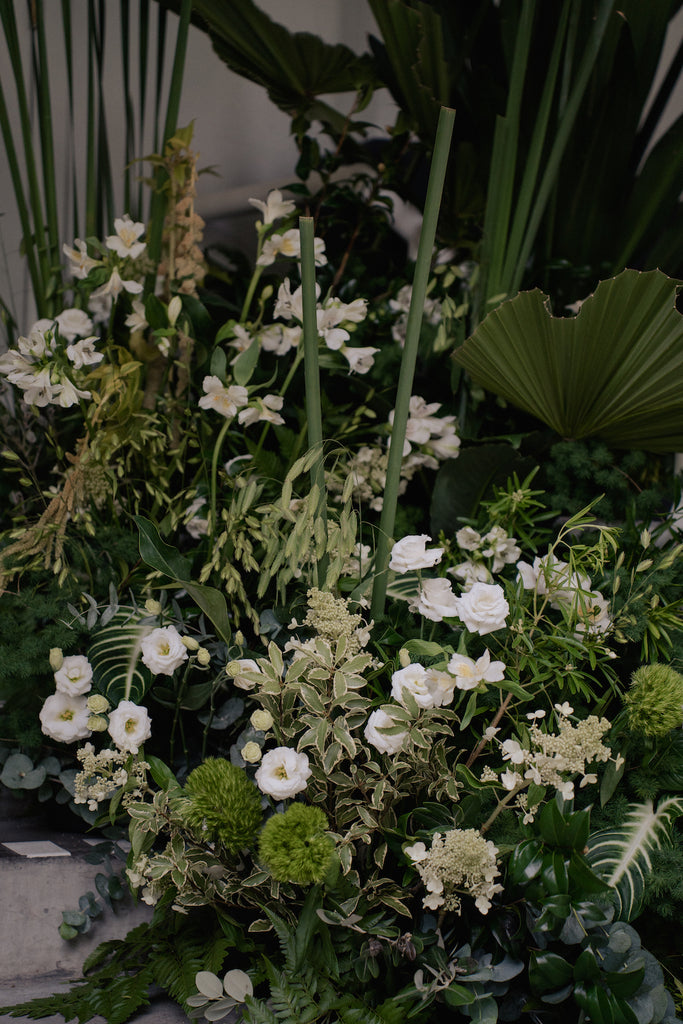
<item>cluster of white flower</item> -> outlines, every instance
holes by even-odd
[[[392,338],[403,347],[405,343],[408,315],[412,294],[412,285],[408,284],[402,287],[394,298],[389,301],[389,309],[398,316],[391,328]],[[439,300],[426,296],[424,304],[423,320],[432,325],[438,324],[441,319],[442,311]]]
[[[533,783],[539,786],[553,786],[566,800],[574,797],[574,777],[581,775],[581,788],[597,781],[597,775],[586,770],[594,762],[607,762],[612,752],[602,741],[611,724],[607,719],[592,715],[574,725],[566,718],[574,710],[566,703],[555,705],[559,729],[558,733],[543,733],[537,723],[546,716],[542,709],[529,713],[529,748],[523,747],[518,740],[508,739],[499,743],[503,758],[510,766],[500,776],[504,788],[510,791],[521,790]],[[533,820],[534,811],[525,806],[525,821]]]
[[[486,914],[496,893],[502,891],[503,886],[495,881],[500,874],[497,864],[498,850],[492,842],[485,839],[477,829],[454,829],[443,834],[435,832],[429,852],[423,842],[417,842],[403,850],[416,867],[428,892],[423,901],[423,907],[434,910],[440,908],[460,914],[462,894],[474,897],[476,907],[481,914]]]
[[[138,787],[126,794],[126,804],[141,797],[141,787],[144,781],[146,771],[149,767],[148,763],[143,761],[135,761],[126,768],[124,766],[128,760],[128,752],[124,750],[113,750],[109,748],[96,752],[92,743],[87,743],[76,752],[83,769],[75,776],[75,793],[74,800],[77,805],[87,803],[89,811],[97,811],[100,803],[110,798],[117,789],[126,785],[131,777],[137,781]]]
[[[40,320],[32,327],[28,337],[19,337],[17,347],[0,356],[0,373],[6,375],[8,381],[22,390],[24,403],[42,408],[51,403],[68,409],[82,399],[90,399],[91,392],[79,387],[76,382],[85,367],[98,364],[104,356],[94,348],[98,338],[90,335],[93,325],[92,321],[81,309],[66,309],[53,320]]]
[[[544,556],[535,558],[532,564],[522,561],[517,562],[518,576],[525,590],[534,590],[537,595],[548,599],[551,607],[562,611],[576,621],[576,634],[606,634],[611,628],[612,622],[608,602],[600,592],[591,589],[591,581],[588,576],[571,570],[570,565],[556,558],[551,552]]]
[[[468,552],[468,557],[462,562],[448,570],[450,574],[462,580],[466,590],[475,582],[492,583],[492,575],[501,571],[505,565],[515,563],[522,553],[514,537],[510,537],[502,527],[495,526],[483,535],[471,527],[464,527],[456,532],[455,538],[460,549]]]
[[[442,407],[440,402],[427,403],[421,396],[413,395],[409,401],[409,412],[403,449],[403,457],[410,455],[414,446],[420,449],[422,454],[429,455],[438,460],[443,460],[458,457],[461,442],[456,433],[456,417],[452,415],[438,417],[434,414]],[[393,428],[394,416],[393,410],[389,415],[389,426]]]

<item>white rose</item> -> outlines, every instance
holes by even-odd
[[[457,599],[448,580],[444,578],[424,580],[418,592],[417,598],[409,607],[411,612],[417,612],[432,621],[441,621],[445,618],[457,615]]]
[[[146,708],[137,705],[130,701],[123,700],[109,716],[109,733],[119,749],[137,754],[140,746],[151,736],[151,722]]]
[[[407,690],[414,698],[419,707],[426,708],[431,708],[435,706],[434,694],[428,684],[427,670],[421,664],[411,664],[393,673],[392,678],[392,695],[399,703],[404,704],[403,689]]]
[[[259,768],[255,774],[256,783],[262,792],[278,800],[288,799],[305,789],[311,772],[307,755],[286,747],[277,747],[264,754]]]
[[[262,674],[257,663],[252,659],[244,658],[234,660],[227,665],[226,670],[231,677],[235,686],[244,690],[253,690],[257,684],[243,675],[245,672]]]
[[[400,573],[432,567],[440,561],[444,551],[443,547],[426,550],[426,542],[431,541],[431,537],[427,535],[410,535],[395,543],[392,550],[389,568]]]
[[[87,724],[90,714],[86,700],[83,696],[69,694],[61,692],[57,692],[47,698],[39,715],[42,731],[49,737],[58,741],[67,743],[86,738],[92,734]]]
[[[141,643],[143,663],[155,674],[171,675],[188,657],[188,653],[180,635],[173,626],[155,629],[143,639]]]
[[[501,586],[496,584],[477,583],[473,584],[469,591],[456,599],[457,609],[456,614],[465,625],[470,632],[484,635],[504,627],[509,610],[509,606],[504,596],[504,592]]]
[[[85,656],[77,655],[64,657],[61,666],[54,676],[57,691],[73,696],[85,694],[91,689],[93,673],[92,667]]]
[[[406,732],[391,734],[378,731],[380,729],[391,728],[397,724],[392,717],[381,709],[377,709],[370,714],[364,732],[366,738],[380,753],[394,754],[401,750],[407,736]]]

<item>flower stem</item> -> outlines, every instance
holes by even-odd
[[[209,549],[212,552],[217,530],[217,471],[218,461],[223,442],[230,425],[230,420],[227,418],[222,427],[215,444],[212,457],[211,472],[211,498],[210,527],[209,532],[210,536]]]
[[[430,173],[413,283],[412,294],[406,330],[406,338],[398,382],[382,512],[378,535],[370,617],[376,622],[383,614],[385,605],[390,544],[393,534],[399,490],[404,443],[426,294],[439,211],[450,147],[455,111],[449,108],[441,107]]]

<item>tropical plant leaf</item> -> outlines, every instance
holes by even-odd
[[[599,831],[589,838],[587,859],[594,871],[613,887],[617,900],[617,919],[632,921],[640,912],[647,873],[651,868],[651,854],[661,846],[669,843],[672,824],[683,812],[683,798],[671,797],[660,801],[656,809],[650,801],[640,804],[632,804],[625,822],[620,828]]]
[[[153,675],[140,661],[142,640],[154,629],[153,623],[144,621],[145,615],[134,608],[121,606],[106,627],[96,633],[88,652],[88,658],[93,668],[93,676],[96,688],[115,706],[122,700],[131,700],[138,704],[153,682]]]
[[[683,320],[674,305],[680,283],[658,271],[625,270],[615,278],[601,282],[593,295],[586,299],[575,317],[554,317],[547,297],[538,290],[522,293],[491,312],[467,341],[454,353],[454,358],[481,385],[541,419],[564,438],[599,437],[615,447],[643,448],[654,451],[679,451],[683,446]]]

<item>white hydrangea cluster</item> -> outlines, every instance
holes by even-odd
[[[494,526],[483,535],[473,528],[468,526],[457,531],[455,535],[456,542],[460,549],[467,552],[467,556],[462,562],[448,570],[450,574],[463,581],[466,591],[476,582],[491,583],[493,574],[500,572],[508,564],[515,563],[522,552],[514,537],[509,536],[501,526]]]
[[[495,894],[503,890],[503,886],[494,880],[501,874],[497,865],[498,850],[492,842],[485,839],[477,829],[454,829],[443,834],[435,832],[429,852],[423,842],[417,842],[404,850],[416,867],[428,892],[422,903],[426,909],[441,909],[459,914],[461,910],[461,896],[466,895],[474,898],[476,908],[484,915],[489,911]]]

